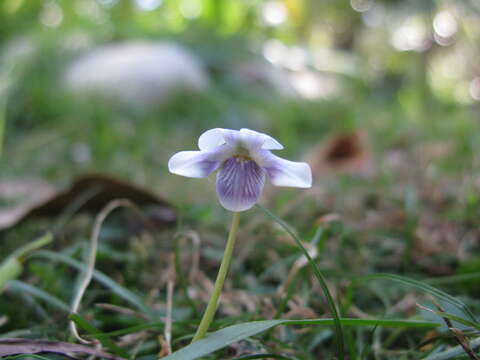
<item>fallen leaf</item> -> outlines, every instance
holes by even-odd
[[[28,219],[40,217],[57,217],[64,213],[71,204],[85,198],[83,203],[79,207],[78,211],[96,213],[102,209],[106,204],[115,199],[122,198],[127,199],[139,206],[149,207],[150,220],[157,225],[169,225],[174,223],[176,219],[176,211],[170,203],[147,190],[128,182],[104,174],[95,173],[84,175],[76,178],[68,189],[60,191],[54,191],[45,185],[40,192],[39,187],[34,187],[35,196],[25,196],[28,200],[16,205],[3,208],[0,212],[0,230],[8,229]],[[4,183],[0,184],[0,200],[7,191]],[[28,192],[29,186],[21,187],[16,187]]]
[[[357,132],[345,133],[335,135],[324,141],[315,147],[307,156],[307,162],[311,165],[313,173],[317,175],[323,175],[331,173],[344,173],[366,175],[372,173],[373,169],[372,158],[365,134]]]
[[[8,338],[6,339],[0,339],[0,357],[2,357],[20,354],[34,354],[46,352],[66,355],[78,353],[92,355],[106,359],[121,360],[125,358],[120,357],[83,345],[64,342],[41,340],[36,340],[16,338]]]

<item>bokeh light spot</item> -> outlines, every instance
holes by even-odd
[[[45,26],[54,28],[60,26],[63,21],[63,12],[61,8],[56,1],[50,1],[46,2],[40,14],[40,22]]]
[[[279,1],[267,1],[262,8],[262,15],[263,21],[267,24],[272,26],[276,26],[280,25],[286,21],[287,17],[287,10],[283,2]]]
[[[136,3],[139,8],[144,11],[152,11],[158,8],[162,4],[162,0],[136,0]]]

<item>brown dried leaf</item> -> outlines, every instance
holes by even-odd
[[[16,338],[9,338],[5,339],[0,339],[0,357],[2,357],[20,354],[34,354],[46,352],[55,353],[66,355],[78,353],[92,355],[102,358],[116,360],[122,360],[123,358],[83,345],[63,342],[42,340],[36,340]]]
[[[151,192],[132,184],[104,174],[93,173],[78,177],[67,190],[54,192],[50,190],[34,191],[35,195],[19,205],[0,210],[0,230],[5,230],[30,218],[43,217],[57,217],[63,213],[70,204],[89,194],[84,203],[80,206],[79,211],[84,211],[95,213],[101,210],[106,204],[115,199],[122,198],[127,199],[140,206],[151,206],[149,217],[153,223],[162,225],[171,224],[176,220],[176,212],[172,205]],[[0,191],[0,196],[6,191]]]
[[[339,134],[331,137],[314,148],[307,158],[307,162],[311,165],[313,172],[317,175],[323,175],[331,173],[348,173],[366,175],[370,174],[373,170],[372,159],[370,150],[367,144],[366,136],[362,133],[356,132]]]

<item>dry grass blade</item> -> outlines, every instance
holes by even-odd
[[[173,302],[174,280],[172,275],[172,279],[168,281],[167,286],[167,306],[165,320],[165,324],[164,335],[166,346],[167,351],[167,355],[171,354],[172,350],[171,346],[172,332],[172,320]]]
[[[92,279],[95,266],[95,262],[97,250],[98,240],[103,223],[111,212],[118,208],[124,207],[133,210],[136,215],[148,225],[150,225],[136,205],[127,199],[118,199],[112,201],[106,205],[98,215],[95,220],[94,226],[92,230],[90,251],[89,251],[87,268],[84,277],[72,302],[71,311],[74,315],[78,312],[82,298],[86,290]],[[78,332],[76,325],[74,321],[70,321],[70,330],[73,336],[79,341],[86,344],[90,344],[92,342],[81,337]]]
[[[442,317],[442,318],[446,324],[449,330],[453,335],[458,344],[461,346],[470,359],[475,360],[480,360],[480,359],[475,353],[470,346],[467,338],[463,332],[461,330],[454,327],[450,319],[446,317]],[[435,303],[435,305],[440,312],[445,312],[445,310],[437,303]]]

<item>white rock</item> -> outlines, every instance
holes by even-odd
[[[65,77],[67,87],[75,93],[89,96],[93,95],[117,99],[128,104],[149,106],[161,103],[171,95],[180,90],[199,92],[205,90],[208,84],[207,76],[199,60],[184,47],[171,43],[164,43],[141,41],[131,41],[106,45],[93,50],[89,53],[78,58],[67,67]]]
[[[262,85],[275,91],[278,95],[286,97],[296,97],[296,93],[295,90],[289,82],[288,72],[267,62],[259,60],[251,60],[238,63],[233,67],[235,71],[235,75],[240,83],[245,86],[250,87],[257,85]]]

